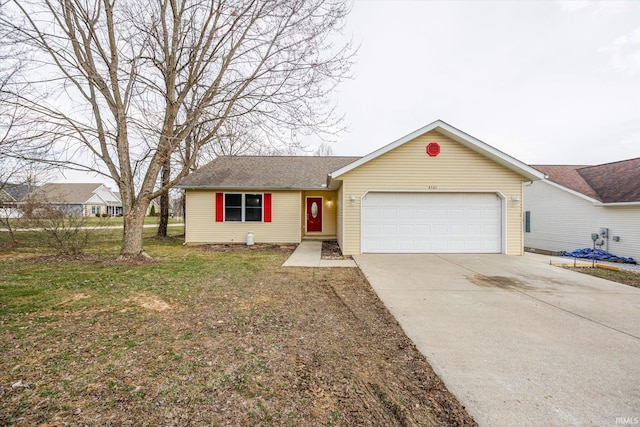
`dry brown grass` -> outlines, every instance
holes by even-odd
[[[571,270],[598,277],[608,280],[640,288],[640,273],[621,270],[622,271],[617,271],[609,269],[599,268],[576,268],[570,267]]]

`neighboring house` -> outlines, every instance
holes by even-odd
[[[29,186],[25,184],[21,184],[3,183],[0,192],[0,217],[5,218],[19,218],[23,215],[20,209],[20,202],[28,192]]]
[[[363,157],[262,157],[256,156],[220,157],[184,178],[177,187],[185,189],[185,239],[187,244],[245,242],[248,231],[253,233],[255,242],[278,243],[297,243],[306,238],[336,238],[344,254],[377,253],[503,253],[520,256],[523,252],[523,230],[522,211],[523,183],[542,179],[544,175],[531,167],[441,121],[436,121]]]
[[[38,202],[47,204],[55,208],[77,216],[103,216],[101,215],[115,216],[122,215],[123,211],[121,201],[117,194],[103,184],[95,183],[47,183],[35,190],[29,197]]]
[[[631,257],[640,260],[640,158],[592,166],[546,165],[532,166],[547,175],[547,179],[525,186],[524,208],[525,212],[525,247],[529,249],[557,252],[574,250],[580,248],[593,247],[592,233],[600,234],[595,242],[596,246],[620,256]]]

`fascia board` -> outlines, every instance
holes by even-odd
[[[612,203],[601,203],[602,208],[603,207],[633,207],[635,206],[640,207],[640,202],[614,202]]]
[[[204,185],[200,186],[188,185],[177,185],[174,187],[186,190],[208,190],[231,191],[237,191],[241,192],[252,191],[319,191],[328,190],[327,186],[319,187],[253,187],[221,186],[223,187]]]
[[[515,172],[533,181],[541,180],[545,178],[545,174],[493,147],[442,121],[438,127],[440,132],[470,149],[489,158]]]

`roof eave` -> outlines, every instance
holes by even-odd
[[[544,179],[543,182],[578,197],[597,205],[603,205],[602,201],[598,200],[579,192],[552,181],[548,179]]]
[[[481,154],[517,173],[531,181],[535,181],[544,179],[545,175],[539,171],[512,157],[465,133],[441,120],[437,120],[383,147],[340,169],[331,173],[330,177],[334,179],[380,156],[432,130],[436,130],[444,135]]]
[[[259,187],[237,186],[222,186],[200,185],[176,185],[176,188],[187,190],[203,190],[248,191],[317,191],[328,190],[327,186],[315,187],[281,187],[263,186]]]
[[[640,201],[636,201],[634,202],[617,202],[601,203],[600,206],[607,207],[632,207],[636,206],[640,207]]]

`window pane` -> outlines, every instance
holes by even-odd
[[[260,208],[247,208],[245,212],[245,221],[262,221],[262,209]]]
[[[242,209],[237,207],[225,207],[225,221],[242,221]]]
[[[242,205],[242,194],[234,194],[228,193],[226,194],[225,195],[225,207],[241,207]]]
[[[225,221],[242,221],[242,194],[236,193],[226,193],[225,196]]]
[[[259,222],[262,221],[262,194],[245,194],[245,221],[255,221]]]
[[[247,207],[261,207],[262,205],[262,194],[246,194],[245,197],[245,203]]]

